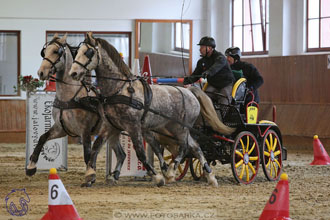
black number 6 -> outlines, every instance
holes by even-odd
[[[58,194],[58,191],[56,190],[57,189],[59,188],[56,184],[52,186],[51,189],[51,194],[50,192],[51,196],[51,200],[52,198],[53,200],[57,198]],[[55,189],[54,188],[55,188],[57,188]]]
[[[276,201],[276,197],[275,193],[276,193],[279,191],[276,189],[275,188],[269,200],[270,205],[271,204],[274,204]]]

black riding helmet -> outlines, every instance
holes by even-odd
[[[236,47],[232,47],[228,48],[225,52],[225,55],[228,56],[230,56],[234,58],[234,60],[240,60],[241,54],[240,48]]]
[[[211,46],[213,48],[217,47],[216,46],[215,40],[211,37],[206,36],[202,38],[201,38],[200,42],[196,45]]]

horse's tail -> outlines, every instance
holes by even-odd
[[[200,89],[198,87],[190,86],[188,89],[193,93],[198,100],[201,106],[201,113],[202,115],[214,130],[219,132],[220,133],[225,135],[229,135],[233,133],[233,132],[237,129],[226,126],[223,122],[219,120],[218,116],[215,110],[212,102],[210,98]]]

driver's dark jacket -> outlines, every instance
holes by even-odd
[[[231,69],[234,70],[241,70],[243,71],[243,75],[247,80],[247,87],[251,89],[253,92],[255,97],[254,98],[257,103],[259,103],[260,99],[259,97],[258,88],[264,83],[263,78],[257,69],[253,64],[242,61],[238,61],[231,65]]]
[[[209,57],[202,57],[197,63],[197,65],[193,73],[188,77],[186,77],[184,84],[190,84],[195,82],[199,79],[201,78],[202,73],[207,73],[207,80],[209,84],[219,90],[231,84],[233,84],[234,80],[234,76],[229,65],[225,56],[221,53],[215,50],[214,50],[211,56]]]

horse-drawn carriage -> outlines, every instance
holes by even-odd
[[[259,166],[261,163],[266,178],[270,181],[274,181],[278,179],[282,170],[282,161],[286,159],[287,153],[286,149],[282,146],[282,140],[281,133],[278,127],[274,122],[265,120],[258,121],[258,104],[253,101],[253,94],[246,86],[246,79],[242,78],[237,81],[233,87],[232,95],[233,101],[231,105],[226,105],[214,103],[214,107],[225,125],[236,128],[235,132],[230,135],[223,135],[217,132],[204,122],[201,126],[195,126],[192,135],[197,141],[201,147],[207,161],[215,166],[218,161],[223,164],[231,164],[233,175],[238,183],[248,184],[253,182],[259,170]],[[195,180],[200,180],[203,174],[203,170],[200,162],[196,158],[190,157],[185,160],[183,164],[179,167],[179,174],[175,180],[180,180],[186,175],[189,166],[192,175]],[[252,101],[246,102],[248,94],[252,97]],[[171,161],[171,154],[165,158]],[[206,88],[207,84],[203,86]]]
[[[282,146],[282,141],[280,131],[275,123],[270,121],[257,121],[257,114],[258,106],[254,101],[245,104],[247,92],[245,79],[241,79],[234,84],[232,96],[234,100],[231,105],[220,105],[216,103],[212,107],[212,102],[203,91],[171,86],[148,85],[144,80],[133,75],[115,48],[103,39],[95,39],[89,32],[74,56],[66,42],[66,36],[60,39],[56,37],[46,45],[47,49],[43,49],[43,62],[38,74],[41,79],[48,79],[51,73],[59,73],[56,79],[60,83],[57,97],[69,100],[63,104],[76,103],[76,99],[87,96],[88,100],[94,100],[98,108],[97,112],[85,112],[94,119],[96,124],[100,123],[95,131],[89,127],[91,121],[88,117],[80,120],[82,105],[63,108],[59,105],[54,113],[57,119],[55,125],[41,137],[36,148],[30,158],[30,163],[27,169],[27,175],[33,175],[36,171],[36,164],[44,142],[53,138],[66,135],[68,129],[85,138],[84,145],[84,153],[87,169],[85,177],[87,183],[94,182],[96,177],[96,159],[103,142],[107,140],[116,152],[117,160],[116,168],[111,177],[118,181],[121,166],[125,158],[119,143],[119,136],[122,131],[126,131],[130,136],[139,159],[159,186],[165,185],[165,178],[169,181],[175,179],[175,171],[178,167],[180,172],[179,180],[185,175],[189,166],[194,179],[199,179],[203,173],[210,184],[214,186],[218,185],[209,163],[215,165],[216,161],[223,163],[231,163],[234,176],[237,181],[246,184],[253,182],[258,172],[261,163],[268,180],[276,180],[280,175],[282,168],[282,160],[286,159],[286,151]],[[176,155],[172,151],[174,165],[168,166],[164,159],[160,145],[164,144],[161,137],[171,137],[178,146]],[[163,175],[158,174],[146,157],[143,144],[143,137],[149,143],[159,160],[161,170]],[[84,90],[89,83],[84,80],[92,70],[95,70],[100,89],[99,94],[90,96],[88,89]],[[61,116],[65,114],[74,115],[74,119],[80,121],[79,131],[67,126],[74,126],[73,121]],[[212,120],[219,121],[217,111],[223,122],[218,123],[224,132],[215,131]],[[98,130],[98,137],[90,150],[90,134]],[[209,125],[195,123],[201,112],[206,118]],[[202,109],[212,109],[213,113],[203,114]],[[60,71],[56,71],[56,64],[62,67]],[[82,83],[73,83],[72,78]],[[186,162],[181,170],[181,162]],[[77,114],[70,114],[71,111],[77,111]]]

